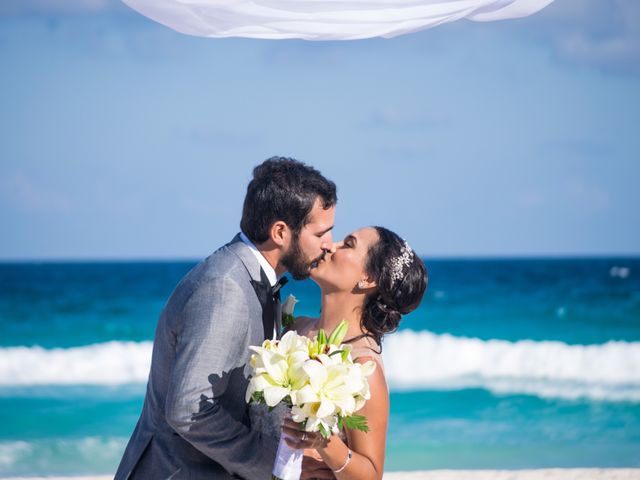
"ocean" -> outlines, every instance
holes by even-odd
[[[385,339],[383,351],[386,372],[391,391],[391,407],[387,446],[386,470],[446,468],[499,469],[557,467],[640,467],[640,258],[595,258],[587,259],[503,259],[425,260],[430,274],[429,288],[420,308],[403,319],[400,330]],[[196,262],[0,263],[0,476],[113,474],[141,410],[155,326],[160,311],[177,282]],[[318,288],[311,281],[291,282],[283,290],[298,297],[297,314],[316,315],[320,308]]]

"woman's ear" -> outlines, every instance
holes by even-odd
[[[358,283],[357,285],[358,289],[362,291],[369,290],[373,289],[377,287],[377,283],[372,279],[371,278],[367,278],[365,279],[361,279]]]

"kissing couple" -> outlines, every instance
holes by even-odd
[[[402,316],[418,307],[427,286],[427,273],[424,263],[402,238],[384,227],[363,227],[334,244],[332,234],[337,197],[335,184],[313,168],[291,158],[273,157],[256,166],[246,192],[239,235],[194,267],[177,285],[160,315],[154,339],[151,368],[142,412],[116,473],[115,480],[134,479],[234,479],[261,480],[270,479],[281,434],[290,447],[304,450],[302,479],[382,479],[390,400],[381,357],[382,336],[397,329]],[[374,361],[378,367],[369,378],[370,398],[358,413],[368,418],[369,432],[345,428],[326,439],[318,433],[304,432],[280,406],[270,412],[265,405],[247,404],[245,399],[251,367],[249,346],[262,344],[265,339],[279,339],[283,331],[279,289],[286,280],[285,272],[298,281],[310,277],[321,289],[321,312],[319,318],[298,317],[291,328],[301,335],[314,336],[321,329],[332,331],[344,318],[349,326],[343,343],[351,343],[354,362]]]

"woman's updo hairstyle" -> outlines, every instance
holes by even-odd
[[[369,248],[365,272],[377,283],[377,288],[366,297],[363,308],[361,322],[361,327],[381,345],[383,335],[395,331],[398,327],[402,315],[409,313],[417,308],[421,301],[427,286],[427,270],[422,260],[413,251],[405,241],[393,232],[383,227],[375,226],[380,239]]]

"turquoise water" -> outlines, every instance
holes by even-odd
[[[504,260],[427,260],[431,282],[422,306],[404,320],[399,332],[389,337],[383,348],[391,392],[391,408],[386,467],[390,470],[432,468],[640,467],[640,259],[610,259]],[[177,281],[194,265],[188,262],[138,263],[42,263],[0,264],[0,476],[44,474],[113,473],[140,412],[153,332],[159,312]],[[296,313],[314,315],[319,311],[318,289],[308,281],[289,283],[284,289],[301,300]]]

